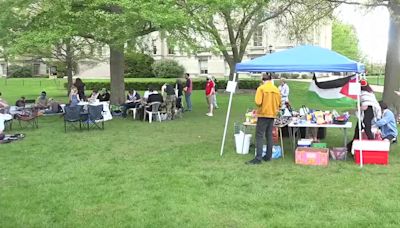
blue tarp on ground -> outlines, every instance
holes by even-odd
[[[366,70],[364,65],[328,49],[319,47],[317,46],[305,45],[274,53],[259,57],[252,60],[236,64],[236,72],[355,72],[362,73]]]

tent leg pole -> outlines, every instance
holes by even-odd
[[[220,156],[224,155],[223,154],[224,147],[226,136],[227,129],[230,115],[231,108],[233,95],[233,92],[230,92],[230,95],[228,107],[226,118],[224,130],[223,135],[222,143],[221,147]],[[234,76],[233,81],[237,81],[236,80],[238,74],[237,72]]]
[[[360,95],[361,91],[361,87],[360,86],[360,90],[357,96],[357,100],[358,112],[359,116],[358,119],[359,135],[360,145],[362,145],[362,128],[361,118]],[[362,146],[360,149],[360,168],[364,167],[363,166],[363,159]],[[359,84],[359,74],[356,74],[356,80]]]

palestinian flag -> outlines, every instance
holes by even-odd
[[[351,105],[355,102],[347,96],[346,91],[348,91],[349,83],[353,78],[355,79],[354,75],[327,81],[321,81],[319,82],[314,73],[313,79],[310,84],[309,91],[314,92],[310,94],[315,94],[319,99],[321,103],[328,104],[331,106],[335,106],[337,107]],[[348,88],[345,92],[343,88]]]

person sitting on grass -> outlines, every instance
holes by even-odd
[[[380,128],[382,136],[382,139],[389,141],[393,143],[397,142],[397,138],[398,132],[395,117],[392,111],[388,108],[387,104],[382,101],[379,101],[379,104],[382,110],[382,118],[376,121],[375,125]]]
[[[40,109],[46,109],[48,106],[48,98],[46,97],[47,95],[45,91],[42,91],[40,96],[37,98],[36,103],[36,107]]]
[[[127,110],[131,108],[137,108],[140,104],[140,96],[135,90],[131,89],[128,92],[126,99],[127,97],[127,99],[123,105],[122,106],[122,115],[125,119],[127,116]]]

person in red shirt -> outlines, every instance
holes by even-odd
[[[214,96],[215,92],[215,85],[214,81],[213,81],[211,76],[207,76],[207,81],[205,91],[207,101],[209,109],[209,112],[205,115],[212,117],[213,115]]]

